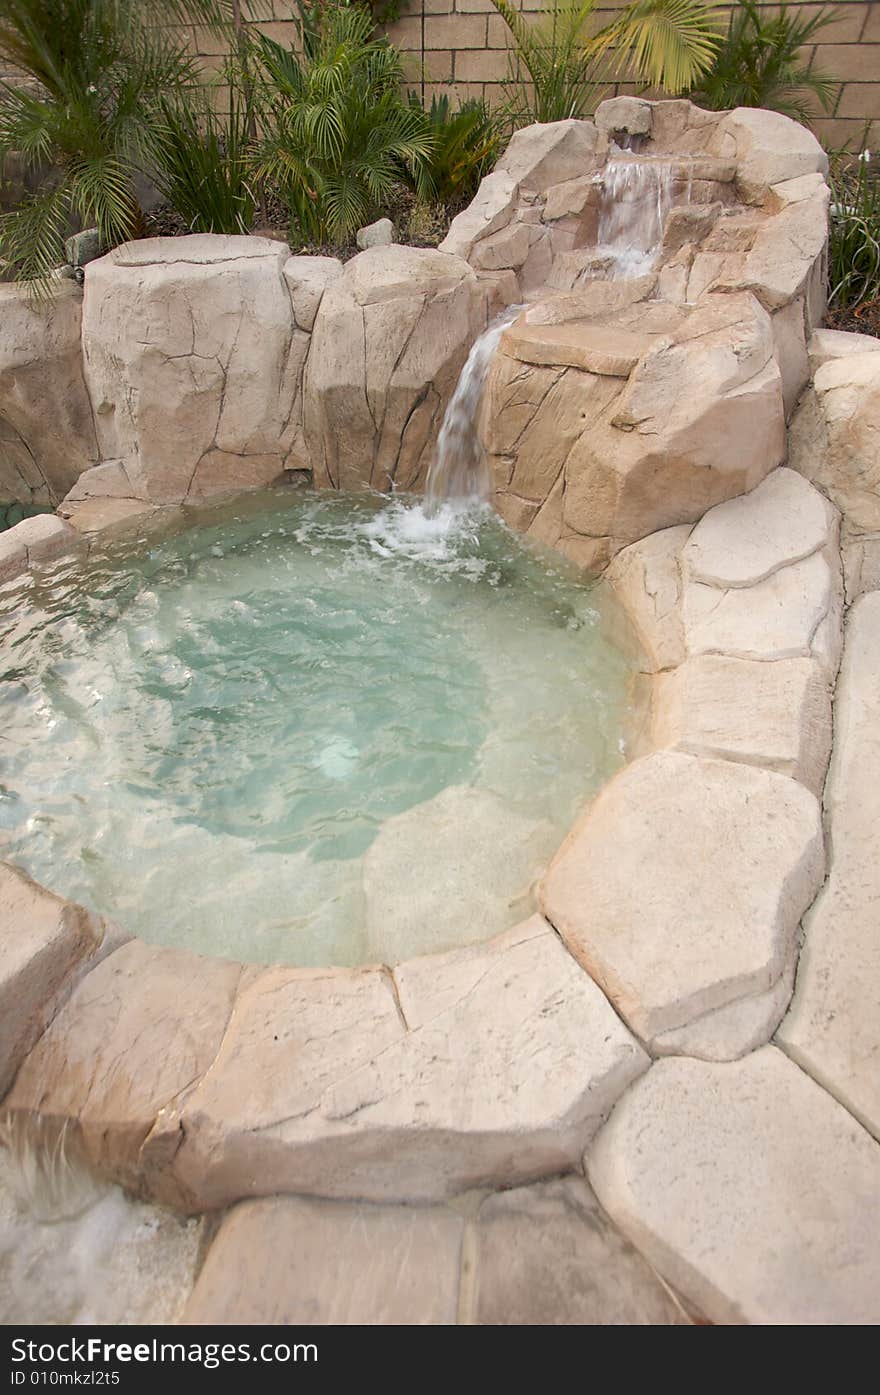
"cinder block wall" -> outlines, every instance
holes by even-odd
[[[484,96],[493,103],[501,99],[509,67],[508,30],[488,0],[402,0],[402,16],[386,30],[404,53],[408,77],[414,85],[423,86],[427,97],[444,90],[454,97]],[[841,84],[834,113],[813,122],[817,134],[831,149],[848,143],[858,148],[868,123],[868,141],[880,145],[880,0],[826,0],[836,18],[805,54],[810,62],[822,67]],[[252,0],[251,20],[280,42],[294,44],[295,31],[293,0]],[[216,70],[222,62],[221,44],[209,31],[188,25],[184,31],[208,71]],[[599,0],[595,22],[597,27],[609,22],[627,0]],[[824,6],[795,0],[778,1],[813,14]],[[539,10],[544,0],[518,0],[525,11]],[[631,86],[618,84],[603,95],[636,90]],[[728,7],[721,4],[718,12],[725,17]]]
[[[407,55],[407,72],[415,79],[423,76],[427,94],[445,90],[462,97],[483,96],[494,102],[503,96],[502,85],[509,72],[508,30],[488,0],[410,0],[399,21],[387,27],[389,35]],[[805,56],[810,63],[823,68],[842,85],[833,114],[814,121],[815,131],[827,146],[860,145],[866,122],[872,122],[867,139],[880,143],[880,0],[832,0],[825,6],[835,13],[834,23],[818,33],[818,42],[809,46]],[[599,0],[594,27],[609,23],[626,0]],[[820,11],[823,5],[789,0],[779,2],[810,14]],[[546,0],[518,0],[522,10],[537,11]],[[618,84],[603,96],[636,89],[630,85]],[[729,6],[718,6],[725,24]],[[276,11],[282,6],[275,0]]]

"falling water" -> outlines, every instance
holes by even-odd
[[[662,238],[665,220],[672,206],[676,169],[671,161],[617,159],[609,161],[603,176],[604,193],[600,212],[598,236],[599,250],[612,257],[611,279],[617,280],[640,275],[651,268]]]
[[[460,376],[454,393],[447,407],[438,437],[437,450],[428,473],[426,495],[426,512],[433,515],[445,504],[473,503],[487,499],[490,488],[489,474],[479,433],[479,414],[486,377],[503,332],[518,316],[523,307],[516,305],[505,309],[474,342]]]

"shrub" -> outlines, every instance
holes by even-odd
[[[880,180],[872,168],[871,153],[866,148],[854,162],[843,153],[832,159],[830,179],[832,190],[829,248],[829,304],[835,310],[851,309],[880,298]]]
[[[256,38],[256,54],[264,80],[261,119],[264,132],[257,163],[258,174],[280,190],[287,199],[294,228],[309,243],[342,242],[378,212],[405,174],[421,196],[430,194],[429,162],[434,142],[424,113],[403,98],[400,54],[383,38],[374,37],[372,15],[359,5],[328,4],[321,9],[300,10],[301,57],[262,34]]]
[[[836,84],[821,71],[811,70],[803,58],[803,49],[835,16],[826,8],[811,15],[781,10],[768,14],[759,9],[756,0],[741,0],[731,13],[727,32],[710,69],[691,94],[694,101],[712,110],[724,110],[741,106],[770,108],[800,120],[808,120],[815,111],[811,99],[816,99],[824,110],[830,109],[835,99]]]
[[[499,153],[503,128],[501,122],[484,101],[477,99],[466,101],[454,112],[451,108],[448,96],[433,97],[429,110],[424,114],[418,94],[410,93],[410,106],[425,118],[432,143],[418,181],[423,189],[427,182],[429,196],[433,202],[453,207],[471,198],[484,175],[492,168]]]
[[[246,234],[251,226],[257,201],[251,178],[251,114],[247,100],[231,85],[229,91],[229,111],[221,116],[205,100],[177,101],[164,100],[161,104],[161,123],[155,155],[155,184],[165,199],[184,219],[190,232]]]
[[[194,14],[219,21],[223,0],[38,0],[4,0],[0,20],[0,55],[32,81],[27,88],[0,83],[0,163],[13,152],[36,187],[20,206],[0,219],[0,256],[15,267],[18,276],[41,287],[62,258],[63,239],[72,226],[97,226],[104,247],[143,234],[144,220],[136,192],[135,176],[157,163],[161,124],[159,107],[161,95],[194,87],[198,77],[194,62],[155,19],[160,4],[169,15]]]

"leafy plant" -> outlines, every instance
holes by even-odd
[[[428,163],[434,144],[424,113],[416,110],[402,97],[400,56],[385,39],[374,37],[371,12],[358,5],[330,4],[324,7],[302,8],[299,25],[302,54],[297,54],[264,35],[256,37],[256,51],[264,79],[263,138],[257,166],[259,176],[282,191],[289,204],[292,221],[302,238],[310,242],[342,242],[379,210],[406,174],[421,195],[430,193]]]
[[[423,192],[426,181],[429,186],[428,193],[432,202],[454,206],[472,197],[481,179],[493,166],[500,150],[502,135],[502,124],[484,101],[476,99],[466,101],[453,111],[447,95],[433,96],[429,110],[424,113],[418,94],[410,93],[409,99],[411,108],[426,120],[432,143],[424,174],[419,171]]]
[[[135,176],[156,163],[159,152],[159,103],[161,94],[193,88],[198,78],[194,62],[157,20],[157,6],[170,18],[196,14],[213,22],[223,22],[226,0],[100,0],[4,0],[0,22],[0,55],[31,81],[27,87],[0,83],[0,164],[13,151],[37,188],[0,221],[0,257],[15,266],[18,276],[42,288],[61,257],[62,240],[72,225],[97,226],[103,244],[108,247],[143,233],[144,219],[136,191]]]
[[[242,234],[250,230],[257,202],[250,171],[251,114],[246,96],[230,85],[228,114],[218,114],[206,100],[160,102],[161,123],[156,146],[154,180],[163,197],[185,219],[190,232]]]
[[[871,166],[871,151],[864,149],[856,160],[840,155],[832,161],[830,178],[832,193],[829,246],[829,304],[836,309],[852,309],[880,298],[880,180]]]
[[[676,93],[690,87],[711,64],[719,39],[713,26],[709,7],[700,0],[634,0],[623,8],[617,18],[591,36],[585,31],[598,6],[598,0],[553,0],[529,20],[508,0],[491,0],[512,33],[515,52],[508,89],[514,118],[520,122],[547,122],[587,115],[595,104],[598,89],[617,76],[628,75]]]
[[[712,110],[724,110],[741,106],[769,108],[803,121],[815,114],[814,98],[825,111],[833,106],[838,84],[819,70],[812,70],[803,58],[803,48],[835,18],[829,8],[810,14],[787,10],[767,13],[759,9],[756,0],[741,0],[730,16],[728,29],[711,67],[691,95],[695,101]]]

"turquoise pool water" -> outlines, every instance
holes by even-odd
[[[532,883],[588,796],[621,761],[631,670],[616,641],[609,601],[558,558],[531,550],[485,510],[428,516],[401,501],[278,492],[214,506],[141,549],[120,544],[87,564],[29,584],[28,605],[9,587],[2,602],[0,852],[49,886],[116,919],[146,939],[261,962],[349,964],[393,959],[486,937],[530,913]]]

